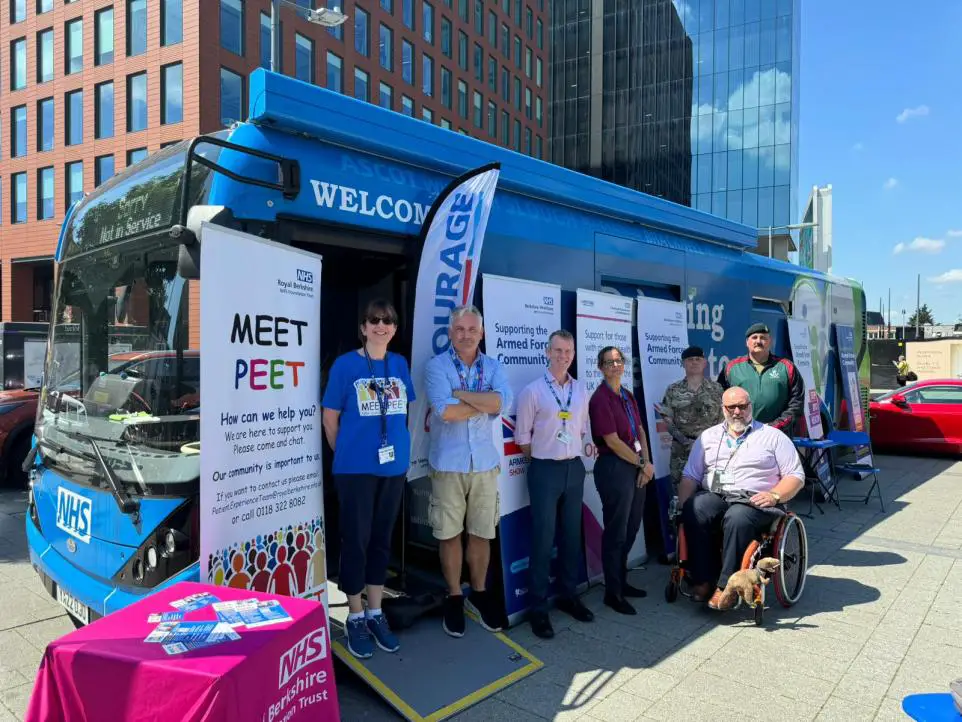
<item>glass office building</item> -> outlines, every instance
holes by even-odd
[[[797,201],[798,96],[799,0],[552,0],[551,114],[551,160],[561,165],[757,227],[779,226],[795,222]]]

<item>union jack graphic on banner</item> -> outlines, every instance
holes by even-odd
[[[523,453],[521,448],[515,441],[515,428],[516,416],[502,416],[502,422],[504,445],[504,456],[518,455]]]

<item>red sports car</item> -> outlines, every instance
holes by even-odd
[[[873,447],[879,450],[888,449],[927,453],[962,454],[962,378],[920,381],[882,395],[870,402],[870,431]]]

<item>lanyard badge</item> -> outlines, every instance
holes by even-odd
[[[467,378],[465,375],[465,367],[452,346],[450,353],[460,382],[461,390],[468,391],[468,380],[470,376],[471,369],[467,369]],[[484,371],[483,358],[479,351],[477,361],[477,373],[475,377],[474,392],[481,392],[483,388]]]
[[[379,464],[385,464],[394,461],[395,454],[393,445],[388,444],[387,423],[386,417],[389,405],[387,386],[390,378],[387,352],[384,359],[384,376],[383,381],[378,380],[375,375],[373,363],[365,346],[364,353],[368,366],[371,380],[370,387],[375,393],[378,401],[380,416],[381,435],[378,453]]]
[[[638,426],[632,410],[632,406],[626,390],[623,387],[620,394],[623,405],[628,418],[633,440],[633,448],[636,453],[641,453],[642,449],[639,437]]]
[[[570,410],[571,406],[574,382],[569,380],[569,384],[566,402],[563,405],[561,399],[555,390],[550,377],[546,373],[545,380],[547,385],[559,409],[558,413],[558,417],[562,422],[562,428],[556,435],[556,440],[565,445],[569,444],[572,439],[571,435],[567,429],[567,422],[572,419],[572,414]]]

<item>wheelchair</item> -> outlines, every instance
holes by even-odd
[[[776,518],[768,531],[762,534],[760,539],[753,541],[744,552],[740,570],[753,569],[759,560],[765,557],[773,557],[779,560],[780,566],[771,579],[778,602],[784,607],[789,608],[798,601],[803,593],[807,574],[808,554],[807,534],[800,518],[792,512],[786,511],[784,515]],[[681,516],[681,509],[677,502],[677,497],[672,497],[669,510],[669,518],[674,530],[676,542],[675,559],[670,572],[670,578],[665,590],[665,598],[668,603],[674,603],[680,594],[690,599],[689,580],[687,568],[687,546]],[[754,621],[759,627],[764,623],[765,584],[758,584],[754,590]],[[740,598],[735,605],[735,610],[742,605]]]

